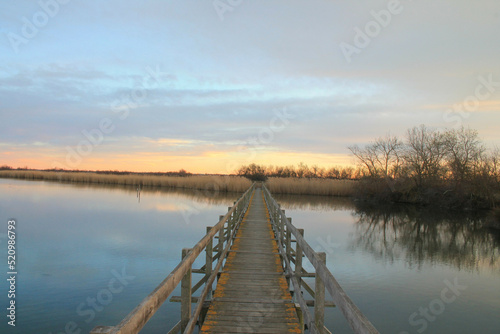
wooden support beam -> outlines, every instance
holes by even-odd
[[[218,261],[221,262],[225,259],[220,256],[222,254],[224,242],[225,241],[224,234],[224,224],[223,226],[219,231],[218,245],[217,247],[219,254]],[[219,278],[220,277],[217,277],[217,283]]]
[[[181,325],[181,321],[180,321],[167,333],[170,334],[178,334],[180,330]]]
[[[305,290],[310,294],[313,299],[315,298],[315,292],[309,285],[305,280],[302,280],[302,288],[303,286]]]
[[[299,284],[299,288],[301,286],[302,280],[301,276],[303,268],[302,267],[302,261],[303,253],[302,248],[298,242],[296,245],[296,249],[295,254],[296,252],[295,263],[295,274]],[[298,231],[303,237],[304,233],[304,229],[298,229]]]
[[[206,255],[205,274],[208,282],[208,278],[212,275],[213,261],[213,241],[212,239],[207,243],[206,250]],[[212,289],[210,285],[208,293],[209,298],[211,297],[211,293]],[[212,227],[208,226],[206,229],[208,235],[212,228]]]
[[[192,274],[205,274],[205,269],[192,269]]]
[[[294,275],[296,274],[290,275],[291,274],[286,274],[287,279],[288,278],[292,276],[299,276],[303,278],[305,277],[306,278],[312,278],[316,277],[316,274],[314,273],[308,273],[303,270],[302,274],[299,275],[299,274]]]
[[[200,279],[200,281],[193,286],[192,289],[191,294],[196,293],[197,290],[206,282],[207,282],[208,278],[209,277],[205,276],[204,277]]]
[[[182,297],[180,296],[172,296],[169,301],[170,302],[175,303],[179,303],[182,301]],[[199,302],[200,298],[201,297],[193,296],[191,298],[191,303],[193,303],[195,304]],[[209,306],[211,302],[212,301],[204,301],[204,306]]]
[[[315,303],[314,307],[315,323],[317,328],[323,333],[324,331],[324,319],[325,297],[325,287],[324,283],[320,277],[316,275],[315,282]],[[326,253],[322,252],[318,252],[317,255],[319,259],[320,263],[326,265]]]
[[[183,333],[187,325],[191,316],[191,302],[192,290],[191,286],[192,282],[192,276],[191,269],[189,269],[184,276],[181,282],[181,330]],[[182,259],[186,258],[191,249],[185,248],[182,251]]]
[[[295,303],[295,306],[296,310],[300,325],[301,331],[301,333],[304,333],[305,326],[304,321],[304,316],[303,312],[299,303]]]
[[[225,236],[226,234],[226,241],[227,243],[230,239],[231,233],[233,227],[234,215],[236,212],[237,208],[234,209],[227,222],[227,226]],[[233,207],[228,207],[228,212],[231,212],[232,208]]]
[[[291,232],[289,228],[286,228],[286,253],[288,258],[290,259],[292,254],[291,243]],[[292,218],[287,218],[289,224],[292,224]]]
[[[286,228],[286,232],[285,234],[286,238],[285,242],[286,256],[289,261],[291,261],[292,257],[291,246],[291,233],[289,228]],[[290,277],[287,277],[287,283],[290,287]],[[288,221],[291,225],[292,220],[291,218],[287,218]],[[286,225],[285,223],[284,228]]]

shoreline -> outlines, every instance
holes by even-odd
[[[160,188],[195,189],[209,191],[234,192],[244,192],[253,182],[243,176],[233,175],[173,175],[154,173],[103,172],[89,171],[82,172],[78,171],[50,171],[28,170],[0,170],[0,178],[6,178],[39,181],[49,181],[79,184],[97,184]],[[324,179],[314,178],[270,178],[266,181],[266,185],[273,194],[350,197],[354,195],[357,181],[351,180]]]
[[[142,189],[180,189],[227,193],[229,192],[242,193],[253,183],[248,178],[236,175],[199,175],[171,173],[143,173],[100,171],[86,171],[20,170],[10,169],[12,170],[0,170],[0,178],[5,178],[36,181],[47,181],[81,185],[90,184],[114,186],[140,187]],[[424,207],[434,207],[453,211],[488,210],[494,211],[492,207],[476,206],[470,206],[462,202],[461,206],[457,206],[455,201],[435,194],[414,194],[410,196],[406,193],[388,191],[386,183],[380,188],[380,182],[375,183],[364,180],[351,180],[320,178],[270,177],[264,182],[269,190],[275,195],[306,196],[342,197],[354,199],[355,201],[368,202],[380,205],[384,205],[389,203],[414,205]]]

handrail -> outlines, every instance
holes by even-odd
[[[284,212],[279,205],[271,195],[267,187],[263,185],[264,192],[271,218],[276,226],[280,246],[283,252],[284,233],[283,229],[286,225],[287,232],[292,234],[295,238],[297,247],[299,246],[315,269],[317,278],[319,277],[331,296],[336,305],[341,311],[355,333],[364,334],[376,334],[380,333],[352,301],[345,292],[321,259],[319,254],[314,251],[297,229],[287,218]],[[284,253],[284,256],[288,271],[295,289],[297,289],[298,282],[293,279],[297,277],[301,278],[301,273],[296,270],[295,275],[292,275],[288,257]],[[306,319],[309,323],[308,328],[315,327],[307,312],[304,314],[310,319]],[[301,294],[300,289],[294,294],[297,296],[302,309]],[[318,330],[322,331],[322,327]]]
[[[213,283],[218,275],[222,266],[223,261],[220,260],[217,265],[208,279],[204,289],[201,294],[199,298],[198,304],[196,306],[195,311],[187,325],[185,330],[183,334],[192,334],[195,328],[197,320],[201,313],[203,305],[203,302],[207,296]],[[227,244],[224,250],[219,250],[220,254],[220,259],[225,259],[227,255],[231,246],[231,242],[234,238],[244,215],[247,211],[245,209],[240,215],[240,216],[234,227],[229,231],[227,236],[228,240]],[[251,197],[250,197],[248,205],[245,207],[248,208],[251,201]]]
[[[135,334],[139,332],[165,301],[178,285],[186,274],[190,271],[192,266],[196,259],[213,239],[215,235],[223,229],[225,224],[236,211],[239,215],[238,220],[248,206],[250,196],[255,188],[254,183],[239,199],[235,204],[219,221],[214,227],[210,229],[207,233],[189,252],[169,275],[132,311],[117,325],[113,327],[109,327],[99,326],[93,329],[90,333],[123,334]],[[219,265],[224,259],[222,249],[219,249]],[[212,276],[208,279],[213,282]],[[231,230],[227,232],[231,235]]]

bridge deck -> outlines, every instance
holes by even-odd
[[[209,333],[301,333],[299,322],[292,298],[289,292],[278,249],[261,189],[257,188],[253,193],[249,209],[242,221],[234,242],[231,248],[215,291],[214,297],[200,332]]]

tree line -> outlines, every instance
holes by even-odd
[[[493,205],[498,201],[500,174],[500,150],[496,148],[492,150],[488,150],[480,138],[477,131],[469,128],[454,129],[439,131],[422,125],[407,130],[405,137],[401,139],[396,136],[386,135],[364,146],[355,145],[348,147],[351,152],[356,158],[364,172],[373,181],[384,179],[387,187],[393,193],[404,195],[410,193],[422,195],[432,193],[429,191],[455,194],[455,200],[459,197],[472,199],[478,202],[490,202],[489,206]]]
[[[237,174],[252,179],[250,180],[265,181],[268,177],[291,178],[307,178],[344,179],[358,179],[365,175],[363,168],[348,166],[336,166],[329,168],[320,167],[316,165],[309,167],[306,163],[301,163],[296,166],[291,165],[285,166],[277,166],[271,165],[267,166],[253,163],[251,164],[242,166],[237,170]]]
[[[363,146],[353,145],[348,148],[357,161],[357,166],[336,166],[327,168],[301,163],[297,166],[266,166],[253,163],[239,167],[237,174],[253,180],[264,181],[269,177],[288,178],[311,178],[362,180],[356,185],[358,197],[370,197],[383,200],[424,204],[438,204],[450,207],[493,207],[500,202],[500,152],[499,148],[487,149],[477,131],[469,128],[449,129],[440,131],[432,129],[424,125],[420,125],[407,130],[402,138],[391,135],[378,138]]]

